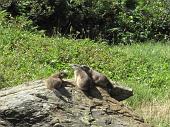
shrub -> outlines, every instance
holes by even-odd
[[[16,2],[11,2],[10,6],[6,7],[7,11],[9,11],[13,16],[18,15],[22,15],[27,17],[33,21],[34,25],[38,25],[40,29],[46,30],[46,34],[51,36],[52,35],[58,34],[70,36],[70,35],[75,38],[88,38],[92,39],[97,40],[101,39],[113,44],[124,43],[124,44],[133,43],[137,41],[144,42],[144,41],[154,39],[158,41],[161,40],[170,40],[170,5],[168,0],[152,0],[148,1],[140,0],[23,0]]]

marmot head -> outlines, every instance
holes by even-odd
[[[66,71],[64,70],[65,71],[61,71],[57,73],[52,76],[54,78],[61,78],[61,79],[68,76]]]
[[[72,69],[76,70],[80,70],[81,68],[81,66],[77,64],[71,64],[69,65],[73,68]]]
[[[66,71],[64,70],[63,72],[62,70],[59,74],[60,79],[61,78],[66,77],[68,76]]]
[[[91,70],[90,67],[89,67],[86,65],[81,65],[81,70],[82,68],[85,72],[89,72]]]

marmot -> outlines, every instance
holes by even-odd
[[[91,77],[93,81],[96,86],[99,86],[103,88],[106,88],[109,94],[111,93],[113,89],[113,85],[112,84],[106,76],[92,69],[85,65],[81,65],[81,68]]]
[[[92,86],[93,85],[92,80],[89,76],[80,66],[75,64],[71,64],[71,66],[74,70],[75,82],[78,88],[84,91],[88,91]]]
[[[48,89],[52,90],[61,88],[63,83],[63,80],[62,79],[67,76],[66,72],[62,71],[60,72],[55,74],[49,77],[49,78],[45,80],[45,85],[46,85]]]

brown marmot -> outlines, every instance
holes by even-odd
[[[67,76],[66,72],[62,71],[61,72],[57,72],[59,73],[54,74],[46,79],[45,82],[46,87],[51,90],[58,89],[62,87],[63,82],[63,78]]]
[[[71,64],[71,66],[74,70],[75,82],[78,88],[84,91],[88,91],[92,85],[93,85],[92,80],[89,76],[80,66],[75,64]]]
[[[109,92],[107,93],[111,93],[113,89],[113,85],[112,84],[106,76],[100,73],[95,70],[94,70],[89,67],[85,65],[81,65],[81,67],[92,79],[96,86],[99,86],[103,88],[107,88],[105,89]]]

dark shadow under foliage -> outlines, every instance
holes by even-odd
[[[138,41],[143,42],[149,39],[153,39],[158,41],[162,40],[166,40],[170,39],[170,3],[166,0],[162,0],[162,2],[158,2],[161,0],[150,1],[138,0],[22,0],[18,1],[14,0],[8,0],[8,1],[0,3],[0,6],[10,12],[12,16],[22,15],[27,17],[32,20],[35,25],[40,29],[46,30],[46,35],[52,36],[58,34],[66,36],[70,36],[79,39],[88,38],[96,40],[106,40],[110,44],[115,44],[122,43],[127,44],[132,43]]]

